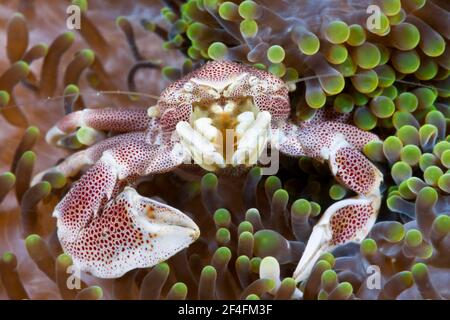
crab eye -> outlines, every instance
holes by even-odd
[[[193,90],[193,84],[189,82],[188,82],[184,84],[183,89],[184,91],[188,92],[192,92]]]
[[[249,84],[252,86],[257,85],[259,81],[259,79],[257,77],[253,76],[252,75],[249,79]]]

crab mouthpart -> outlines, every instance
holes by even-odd
[[[271,114],[266,111],[260,112],[249,98],[238,101],[229,100],[222,102],[216,101],[212,103],[194,105],[191,121],[182,121],[177,124],[176,130],[184,149],[196,164],[209,171],[215,171],[224,167],[241,165],[252,166],[256,164],[260,156],[265,149],[269,140],[271,119]]]

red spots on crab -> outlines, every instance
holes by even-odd
[[[362,232],[366,228],[367,224],[374,213],[373,207],[369,204],[366,205],[362,204],[357,204],[353,205],[349,205],[336,211],[330,219],[330,224],[332,232],[332,238],[330,242],[331,245],[336,245],[343,244],[354,239],[357,235],[358,232]]]
[[[298,136],[298,127],[287,122],[285,122],[278,126],[274,125],[272,128],[273,135],[275,139],[271,142],[278,144],[279,151],[287,156],[296,157],[304,156],[305,152]]]
[[[93,167],[70,189],[68,193],[57,206],[55,210],[59,217],[61,223],[65,229],[73,230],[77,230],[89,223],[92,218],[92,214],[95,214],[100,211],[110,197],[115,185],[116,174],[113,168],[107,164],[100,162]]]
[[[86,172],[55,208],[55,215],[58,220],[58,236],[65,252],[72,256],[75,264],[85,270],[90,271],[100,277],[116,277],[131,269],[152,265],[165,258],[179,247],[171,247],[166,251],[159,249],[158,253],[149,254],[153,247],[156,234],[143,229],[146,224],[142,219],[153,220],[156,210],[167,212],[168,208],[149,208],[150,204],[142,202],[145,198],[135,195],[132,191],[122,192],[125,186],[132,180],[148,172],[156,172],[170,169],[177,165],[170,154],[170,147],[146,144],[143,140],[144,135],[129,134],[122,136],[122,141],[106,151],[93,167]],[[180,246],[187,244],[186,240]]]
[[[290,112],[290,108],[289,99],[286,91],[286,96],[274,96],[263,94],[256,95],[252,98],[254,103],[258,108],[259,110],[264,111],[268,111],[271,115],[273,120],[286,120]]]
[[[376,140],[380,140],[377,135],[373,134],[373,133],[362,130],[352,125],[343,123],[335,122],[326,122],[325,124],[321,124],[330,132],[340,133],[344,135],[346,141],[352,145],[358,150],[362,150],[363,148],[368,142]]]
[[[126,188],[117,197],[107,203],[100,214],[95,216],[85,225],[78,229],[68,230],[58,220],[58,235],[65,251],[71,255],[75,266],[98,277],[105,278],[112,278],[119,277],[128,271],[137,268],[152,266],[166,259],[187,246],[198,237],[198,227],[182,213],[175,209],[138,195],[134,189]]]
[[[373,140],[379,140],[376,135],[366,132],[348,124],[331,121],[324,121],[328,115],[320,114],[317,119],[303,123],[298,127],[288,122],[281,126],[284,136],[280,148],[282,152],[296,156],[305,155],[321,161],[328,161],[332,172],[337,180],[358,194],[356,197],[339,201],[329,207],[322,216],[317,225],[313,230],[302,257],[294,273],[294,278],[298,281],[305,279],[313,268],[318,256],[323,252],[330,250],[336,246],[352,241],[360,242],[366,237],[374,223],[380,206],[381,198],[379,189],[383,174],[360,152],[365,144]],[[332,239],[322,242],[317,239],[328,239],[330,233]]]
[[[336,132],[331,131],[323,125],[316,125],[307,127],[300,129],[297,133],[298,139],[304,150],[306,155],[319,160],[323,160],[321,153],[322,148],[328,148],[330,147]]]
[[[176,124],[182,121],[189,121],[190,116],[192,112],[192,106],[189,104],[182,104],[177,107],[168,109],[164,112],[161,118],[161,125],[164,132],[169,132],[175,130]]]
[[[152,160],[147,157],[152,154],[156,151],[157,147],[146,144],[139,141],[130,141],[126,144],[123,144],[114,149],[112,153],[117,165],[120,169],[119,174],[124,177],[133,174],[138,174],[143,173],[146,169],[148,163]],[[125,166],[121,166],[121,164],[126,164]]]
[[[104,108],[100,109],[87,109],[71,113],[58,122],[57,127],[64,132],[70,132],[81,126],[86,126],[101,130],[119,132],[143,131],[148,128],[150,120],[145,109],[119,108]]]
[[[86,109],[85,113],[86,121],[86,125],[101,130],[106,130],[116,132],[145,131],[148,128],[150,120],[147,114],[147,109],[115,108],[104,108],[102,109]]]
[[[83,261],[88,269],[102,270],[102,276],[108,277],[108,272],[114,272],[112,266],[120,264],[129,264],[128,260],[137,254],[142,261],[146,258],[143,256],[147,251],[148,255],[153,248],[152,239],[153,235],[143,231],[130,214],[133,204],[129,203],[125,197],[120,197],[107,206],[100,219],[95,219],[87,226],[80,231],[76,242],[65,242],[65,249],[70,252],[74,260]]]
[[[195,70],[178,80],[169,85],[161,94],[159,104],[163,109],[165,105],[172,105],[175,103],[183,103],[202,100],[200,99],[211,99],[211,96],[195,96],[201,93],[193,88],[192,95],[184,95],[182,92],[183,87],[190,80],[194,78],[202,81],[216,83],[226,82],[227,80],[237,78],[235,77],[247,70],[244,65],[228,61],[212,61]]]
[[[333,143],[337,135],[342,135],[346,142],[347,142],[358,150],[362,150],[363,148],[368,142],[379,139],[375,134],[365,131],[348,124],[328,121],[309,126],[305,126],[299,129],[298,134],[299,140],[308,156],[321,160],[322,158],[321,152],[322,148],[331,148]]]
[[[177,121],[189,119],[192,112],[192,106],[197,103],[203,106],[216,102],[221,103],[225,100],[233,100],[238,101],[244,98],[251,98],[261,111],[269,111],[275,120],[281,119],[285,120],[288,116],[290,111],[290,105],[287,87],[281,79],[265,71],[241,64],[229,61],[213,61],[207,63],[201,67],[168,86],[162,93],[158,102],[158,106],[161,110],[165,119],[163,122],[166,128],[175,128]],[[218,87],[225,90],[219,93],[207,87]],[[253,86],[250,83],[251,77],[257,80]],[[167,111],[170,115],[164,116]]]
[[[236,63],[229,61],[212,61],[207,63],[203,66],[192,73],[191,72],[190,78],[194,78],[193,77],[214,82],[221,82],[225,80],[234,78],[239,75],[247,69],[243,64]]]
[[[331,165],[337,169],[336,178],[352,190],[360,194],[368,195],[373,192],[377,181],[377,170],[372,163],[359,152],[352,147],[344,147],[338,149],[331,161]]]
[[[279,150],[284,154],[288,156],[294,157],[298,157],[303,155],[305,154],[303,149],[300,143],[295,139],[289,137],[285,142],[280,145],[280,149]]]
[[[272,84],[276,83],[280,85],[284,84],[282,80],[270,73],[244,64],[228,61],[222,60],[224,61],[212,61],[208,62],[200,68],[194,71],[183,78],[187,80],[193,78],[199,79],[203,81],[216,82],[220,83],[229,81],[245,73],[256,77],[263,80],[268,80]]]

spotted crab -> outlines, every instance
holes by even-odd
[[[168,258],[189,245],[199,237],[199,228],[187,215],[175,208],[138,194],[132,184],[138,177],[170,171],[189,160],[210,172],[256,165],[264,149],[271,148],[271,152],[280,152],[292,157],[305,156],[328,162],[332,173],[338,182],[356,192],[357,196],[336,202],[326,210],[314,228],[293,276],[298,281],[306,279],[320,254],[348,241],[361,241],[373,227],[380,205],[380,185],[383,175],[361,152],[363,145],[379,137],[342,121],[342,117],[328,118],[321,112],[312,120],[298,123],[292,119],[287,84],[270,73],[241,64],[227,61],[217,61],[208,63],[167,87],[162,93],[156,105],[147,110],[127,108],[86,109],[65,115],[46,135],[47,143],[57,145],[81,127],[86,127],[99,131],[113,132],[117,135],[102,140],[81,151],[74,153],[56,166],[36,176],[35,182],[42,179],[47,171],[57,171],[68,177],[74,176],[85,166],[91,167],[70,189],[54,210],[53,215],[57,220],[58,236],[64,251],[72,257],[75,266],[98,277],[115,278],[132,269],[152,266]]]

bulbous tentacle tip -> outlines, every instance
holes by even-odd
[[[293,276],[297,283],[307,279],[319,257],[324,253],[333,250],[336,246],[351,242],[360,242],[367,236],[375,222],[380,205],[381,199],[379,195],[375,195],[368,197],[358,197],[347,199],[337,202],[328,208],[314,228],[311,234],[304,252],[298,264]]]
[[[85,111],[78,111],[69,114],[65,116],[54,125],[47,133],[45,139],[48,144],[56,146],[60,146],[60,143],[63,138],[67,137],[70,133],[74,132],[77,128],[83,126],[85,123],[83,117]]]
[[[200,234],[198,226],[186,215],[177,209],[148,198],[140,196],[132,187],[126,187],[114,200],[107,204],[101,216],[93,219],[89,226],[81,230],[79,236],[74,239],[65,235],[66,226],[58,226],[58,235],[66,252],[72,256],[75,266],[100,278],[118,278],[130,270],[149,267],[153,266],[167,259],[188,246],[198,238]]]

